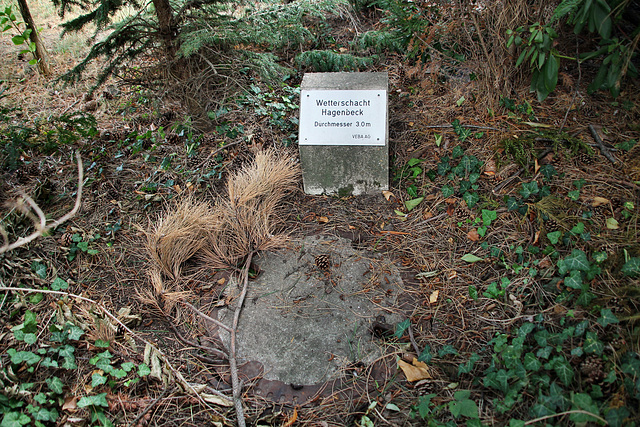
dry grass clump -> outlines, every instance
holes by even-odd
[[[227,185],[228,199],[220,201],[214,210],[219,213],[221,220],[208,236],[208,241],[202,251],[202,260],[212,268],[226,268],[238,266],[247,255],[253,252],[282,246],[285,236],[276,236],[274,226],[278,206],[286,194],[295,188],[299,173],[299,168],[290,157],[277,158],[273,150],[257,153],[254,163],[229,178]]]
[[[250,253],[282,246],[285,236],[276,235],[277,210],[282,199],[296,187],[300,169],[290,156],[278,157],[273,149],[257,153],[254,162],[230,177],[227,184],[228,198],[219,198],[213,206],[207,201],[199,201],[190,196],[169,208],[147,232],[146,248],[150,256],[151,267],[148,273],[152,286],[141,294],[141,299],[155,306],[159,311],[168,314],[183,294],[180,288],[185,262],[192,261],[201,269],[238,268]],[[167,284],[164,278],[169,278],[171,283]]]
[[[181,276],[181,270],[184,263],[190,259],[205,245],[207,236],[220,220],[206,201],[198,201],[193,196],[189,196],[172,207],[162,216],[147,234],[147,248],[154,266],[167,276],[175,280]]]

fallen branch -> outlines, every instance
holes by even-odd
[[[253,255],[253,253],[249,253],[243,269],[242,287],[242,291],[236,306],[231,332],[230,355],[229,360],[232,380],[233,398],[239,427],[245,427],[246,425],[244,417],[244,412],[241,397],[241,384],[238,377],[238,372],[236,356],[236,338],[239,319],[247,292],[248,288],[248,281],[249,271]]]
[[[611,153],[611,149],[606,146],[598,134],[594,126],[590,124],[589,126],[588,126],[592,136],[596,143],[596,145],[599,149],[603,156],[607,158],[611,162],[614,164],[618,164],[618,160]]]
[[[0,233],[3,239],[3,244],[0,248],[0,254],[14,249],[18,247],[23,246],[41,236],[49,230],[56,227],[73,217],[78,211],[81,205],[82,192],[84,179],[83,172],[83,164],[79,152],[76,152],[76,157],[78,164],[78,186],[75,204],[73,209],[63,216],[47,225],[45,214],[33,199],[21,191],[21,195],[23,202],[18,202],[18,207],[23,210],[28,214],[31,212],[21,204],[25,202],[37,215],[39,223],[32,217],[36,231],[26,237],[20,237],[10,245],[8,235],[2,226],[0,226]]]

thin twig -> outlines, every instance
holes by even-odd
[[[603,156],[604,156],[610,161],[614,164],[618,164],[618,160],[610,153],[610,149],[606,146],[598,134],[594,126],[590,124],[589,126],[588,126],[592,136],[601,152]]]
[[[230,358],[229,358],[232,381],[234,406],[235,405],[238,424],[238,427],[246,427],[241,397],[241,384],[238,377],[238,372],[236,356],[236,338],[239,319],[248,288],[248,281],[249,271],[253,255],[252,251],[248,256],[243,269],[243,279],[242,277],[243,286],[241,294],[238,300],[234,315],[231,333],[230,354]]]
[[[24,245],[34,240],[42,235],[47,231],[58,226],[72,217],[77,213],[81,205],[82,192],[84,177],[83,163],[79,152],[75,152],[78,163],[78,186],[75,205],[72,210],[60,218],[46,225],[45,215],[39,207],[30,197],[25,194],[22,195],[23,198],[37,214],[40,220],[40,224],[36,226],[36,231],[27,237],[19,237],[14,243],[8,244],[8,238],[4,230],[0,225],[0,234],[2,234],[4,244],[0,248],[0,254]]]
[[[232,328],[229,327],[223,323],[207,315],[196,308],[196,307],[189,303],[185,301],[181,301],[181,303],[185,305],[192,310],[197,314],[207,320],[224,329],[228,332],[232,332]]]
[[[576,60],[578,68],[578,79],[575,85],[573,96],[570,104],[565,113],[563,121],[559,129],[559,133],[564,129],[569,113],[571,109],[574,105],[578,92],[582,74],[581,71],[581,64],[579,59],[578,44],[578,39],[576,34],[576,56],[577,60]]]
[[[591,416],[607,425],[610,424],[606,420],[597,415],[587,411],[583,410],[571,410],[563,412],[549,415],[530,420],[524,423],[524,425],[529,425],[534,424],[547,419],[576,413],[577,414],[583,414]]]
[[[228,360],[228,355],[224,352],[218,349],[206,346],[201,345],[186,338],[182,335],[174,324],[168,321],[170,327],[174,332],[178,339],[184,344],[201,350],[207,352],[211,353],[223,360]]]
[[[415,339],[411,325],[410,323],[408,327],[409,336],[411,343],[417,355],[419,356],[421,352],[417,343]]]
[[[194,168],[196,170],[202,167],[208,160],[221,151],[225,149],[243,142],[244,141],[240,140],[238,141],[232,142],[225,145],[210,153],[204,161],[203,161]]]
[[[470,125],[460,124],[460,127],[467,128],[485,130],[491,130],[503,132],[504,130],[492,127],[474,125]],[[423,126],[426,128],[453,128],[453,125],[426,125],[428,126]]]
[[[136,426],[141,419],[163,398],[165,397],[168,392],[170,387],[166,386],[160,395],[145,407],[145,408],[129,425],[129,427],[131,427]]]

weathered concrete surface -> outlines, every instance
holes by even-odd
[[[362,140],[363,145],[299,145],[303,179],[304,192],[312,195],[327,194],[338,195],[342,197],[351,195],[374,194],[389,188],[389,163],[388,118],[385,112],[385,116],[376,118],[385,123],[384,145],[367,145],[366,140]],[[305,73],[300,89],[308,91],[319,90],[379,90],[388,91],[388,73],[341,73]]]
[[[371,326],[376,319],[394,325],[403,319],[392,311],[401,285],[399,273],[391,262],[354,250],[349,240],[331,236],[309,236],[303,240],[292,242],[287,250],[261,255],[256,262],[262,271],[256,280],[251,282],[240,320],[237,343],[239,358],[243,361],[258,361],[264,365],[264,378],[295,384],[313,384],[337,378],[343,368],[354,362],[371,363],[383,353],[379,343],[372,335]],[[331,259],[331,267],[326,270],[317,269],[314,257],[326,253]],[[235,305],[217,313],[220,320],[230,325]],[[220,333],[225,346],[229,346],[229,333]],[[230,287],[229,292],[238,294],[238,287]]]

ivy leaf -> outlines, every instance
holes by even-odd
[[[455,194],[455,189],[451,186],[447,184],[442,186],[441,190],[443,197],[447,198],[450,197]]]
[[[522,184],[522,188],[519,193],[521,194],[524,199],[528,198],[532,195],[537,194],[539,191],[537,181],[530,181],[532,182]]]
[[[107,393],[103,393],[93,396],[84,396],[78,401],[76,406],[79,408],[83,408],[89,406],[97,406],[108,407],[108,404],[106,398]]]
[[[624,407],[618,408],[610,408],[606,413],[605,418],[608,423],[610,427],[621,427],[624,425],[624,421],[631,415],[629,411]]]
[[[526,370],[536,372],[541,369],[542,365],[542,364],[539,360],[533,353],[530,352],[525,354],[524,359],[524,366]]]
[[[480,199],[479,195],[475,192],[470,192],[468,191],[464,193],[463,198],[469,208],[471,208],[475,206]]]
[[[46,265],[36,261],[35,261],[31,264],[31,268],[34,273],[36,273],[36,275],[42,279],[46,279],[47,275],[46,269],[47,271]]]
[[[24,414],[17,412],[7,412],[2,419],[2,427],[20,427],[28,424],[31,422],[31,418]]]
[[[600,341],[595,333],[590,331],[586,331],[585,340],[583,348],[586,354],[592,354],[601,355],[604,349],[604,344]]]
[[[69,287],[68,283],[64,280],[60,278],[56,278],[51,284],[51,289],[56,291],[65,290]]]
[[[617,317],[612,313],[611,309],[601,309],[600,311],[601,317],[597,319],[597,322],[604,327],[609,326],[607,325],[619,323],[619,321]]]
[[[623,266],[620,271],[624,274],[631,277],[635,277],[640,275],[640,257],[631,257]]]
[[[148,375],[152,372],[151,371],[148,365],[144,363],[141,363],[138,367],[138,376],[143,377]]]
[[[437,395],[432,393],[422,396],[420,396],[418,402],[418,411],[420,415],[423,419],[427,417],[430,414],[431,410],[431,399]]]
[[[68,323],[66,328],[69,334],[68,338],[71,340],[79,340],[84,333],[83,329],[73,324],[69,323]]]
[[[581,289],[582,287],[582,279],[581,272],[577,270],[571,270],[570,274],[564,281],[565,286],[566,286],[573,289]]]
[[[7,353],[11,358],[11,362],[16,365],[24,362],[28,365],[32,365],[37,363],[41,360],[40,356],[32,352],[28,351],[17,351],[13,348],[8,348]]]
[[[564,385],[569,386],[572,382],[574,375],[573,369],[567,360],[563,357],[559,357],[554,360],[554,365],[553,369],[560,380]]]
[[[458,352],[453,346],[449,345],[444,345],[438,352],[438,356],[442,358],[443,357],[447,355],[458,355]]]
[[[588,271],[590,268],[590,264],[586,254],[582,250],[574,249],[570,255],[564,258],[565,266],[567,270],[573,270]]]
[[[396,330],[395,334],[394,334],[396,338],[401,338],[405,332],[410,326],[410,319],[405,319],[405,320],[401,322],[396,325]]]
[[[457,419],[460,415],[471,418],[479,418],[478,411],[478,407],[476,403],[472,400],[463,398],[459,400],[455,400],[449,403],[449,408],[452,415]]]
[[[62,394],[63,392],[64,383],[57,377],[52,377],[50,378],[46,378],[45,380],[50,390],[57,394]]]
[[[95,388],[106,383],[108,378],[104,376],[97,372],[92,375],[91,388]]]
[[[586,423],[590,421],[594,422],[596,420],[594,418],[599,415],[599,410],[597,405],[593,402],[592,397],[585,393],[572,393],[571,400],[573,404],[579,409],[589,413],[579,412],[575,412],[570,415],[570,419],[576,423]]]
[[[482,215],[483,225],[487,226],[491,225],[492,222],[497,219],[497,212],[494,210],[490,210],[482,209]]]
[[[546,235],[550,242],[555,245],[556,244],[557,244],[559,240],[562,235],[562,232],[560,231],[553,231],[555,232],[547,233]]]

